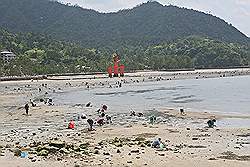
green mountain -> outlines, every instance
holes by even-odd
[[[47,0],[0,0],[0,27],[8,30],[12,32],[30,32],[49,35],[57,39],[77,42],[87,47],[117,46],[126,45],[130,45],[134,46],[139,45],[147,46],[190,36],[200,36],[207,37],[221,41],[234,42],[245,44],[249,42],[249,38],[239,31],[236,28],[217,17],[193,10],[171,6],[164,6],[156,2],[151,2],[145,3],[132,9],[128,9],[113,13],[102,13],[92,10],[85,9],[75,6],[70,6]]]

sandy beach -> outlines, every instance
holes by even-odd
[[[107,75],[86,76],[63,76],[51,77],[46,80],[12,81],[0,82],[0,166],[13,167],[19,166],[22,167],[30,166],[34,167],[63,166],[75,167],[82,166],[152,166],[156,167],[165,166],[199,166],[210,167],[219,166],[221,167],[250,166],[250,128],[234,127],[221,127],[207,128],[206,122],[210,119],[220,120],[225,118],[250,119],[250,114],[226,114],[200,111],[200,112],[189,111],[181,115],[178,108],[174,107],[162,108],[156,111],[152,110],[148,111],[135,111],[137,116],[131,116],[129,108],[124,107],[124,111],[117,112],[107,110],[107,114],[112,116],[112,123],[106,123],[102,126],[95,124],[93,131],[88,131],[88,125],[85,119],[78,119],[79,114],[84,113],[87,117],[96,120],[100,114],[96,111],[102,104],[92,104],[92,107],[85,107],[91,99],[83,99],[81,104],[77,103],[73,105],[61,104],[57,101],[53,101],[54,105],[47,105],[39,99],[46,99],[55,94],[59,95],[69,92],[81,90],[96,89],[101,90],[105,88],[116,89],[120,84],[132,87],[137,83],[151,82],[157,84],[158,81],[165,80],[201,79],[212,78],[221,78],[248,75],[250,74],[250,69],[226,69],[220,70],[206,70],[175,72],[139,72],[126,74],[124,78],[107,78]],[[24,105],[30,101],[31,98],[36,104],[35,108],[30,106],[29,115],[25,115]],[[160,137],[165,148],[151,148],[152,142]],[[75,119],[75,129],[67,129],[70,119]],[[151,115],[156,115],[157,119],[152,125],[149,120]],[[20,153],[27,153],[23,159],[20,155]],[[143,116],[138,116],[138,112],[142,112]]]

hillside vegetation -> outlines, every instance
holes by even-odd
[[[164,42],[160,44],[148,46],[136,46],[124,45],[117,48],[108,47],[96,48],[87,48],[77,44],[55,40],[48,36],[39,35],[30,33],[22,34],[13,34],[4,30],[0,30],[0,50],[10,50],[19,56],[17,59],[8,63],[4,63],[0,61],[0,76],[17,75],[33,75],[40,74],[63,73],[76,73],[92,71],[106,71],[106,67],[112,63],[112,54],[116,51],[121,57],[122,63],[126,65],[126,70],[143,69],[162,70],[188,68],[220,68],[249,65],[250,63],[250,47],[234,43],[228,43],[201,37],[188,37],[170,42]]]

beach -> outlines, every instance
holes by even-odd
[[[56,76],[43,80],[11,81],[0,82],[0,125],[1,129],[0,138],[0,166],[56,166],[137,166],[206,166],[250,166],[250,125],[230,127],[224,126],[217,126],[213,128],[207,128],[207,121],[211,119],[221,120],[230,119],[250,120],[250,113],[238,114],[188,110],[184,115],[180,114],[178,106],[160,106],[140,109],[134,108],[136,116],[130,116],[131,109],[125,101],[119,101],[120,107],[113,106],[111,101],[108,105],[107,114],[112,116],[112,123],[102,125],[94,125],[94,131],[88,131],[88,126],[86,119],[82,119],[78,116],[83,113],[89,118],[96,120],[100,114],[96,111],[104,103],[93,101],[83,94],[81,100],[70,96],[67,102],[59,102],[60,97],[66,97],[72,93],[81,91],[85,92],[94,91],[96,96],[106,94],[114,96],[118,96],[112,92],[119,92],[123,94],[123,87],[130,88],[140,87],[145,83],[157,84],[162,81],[184,80],[188,79],[201,80],[206,80],[210,78],[223,78],[250,75],[250,69],[233,69],[213,70],[206,70],[171,72],[140,72],[127,74],[122,78],[107,78],[107,75],[73,76]],[[165,148],[152,148],[150,143],[160,137]],[[24,105],[31,100],[36,103],[36,107],[30,107],[29,115],[25,115]],[[53,105],[44,104],[40,99],[48,99],[53,98]],[[75,123],[75,129],[67,129],[69,121],[73,119]],[[152,115],[156,115],[156,121],[151,124],[149,119]],[[20,152],[28,153],[25,157],[21,159]],[[87,102],[91,102],[92,106],[86,107]],[[141,112],[142,116],[136,115]]]

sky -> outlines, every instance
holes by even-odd
[[[169,5],[169,4],[178,6],[183,7],[190,8],[208,13],[214,15],[223,19],[227,22],[230,23],[250,38],[250,0],[156,0],[164,5]],[[100,12],[115,12],[119,10],[124,9],[132,8],[144,2],[146,2],[149,0],[57,0],[66,3],[70,3],[74,6],[76,4],[84,8],[92,9],[96,10]]]

